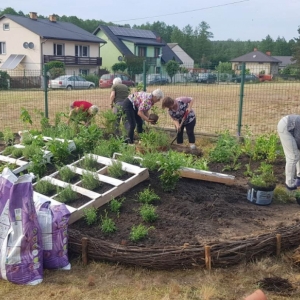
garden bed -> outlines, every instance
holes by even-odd
[[[224,257],[217,259],[217,253],[213,254],[215,266],[235,264],[244,258],[249,259],[264,254],[271,254],[276,252],[276,234],[284,232],[289,236],[289,232],[294,232],[293,239],[282,240],[282,249],[299,245],[296,234],[299,234],[300,208],[296,201],[291,203],[273,203],[267,206],[255,205],[247,200],[248,180],[244,175],[245,165],[249,158],[238,159],[243,166],[237,171],[231,171],[225,173],[236,177],[233,185],[229,185],[188,178],[181,178],[174,192],[168,194],[162,189],[159,177],[160,173],[150,172],[149,179],[139,184],[121,196],[125,198],[118,216],[110,211],[109,203],[98,209],[98,218],[96,224],[88,226],[84,218],[69,226],[70,236],[70,250],[79,254],[81,250],[79,247],[82,237],[89,237],[91,246],[89,254],[91,258],[122,262],[126,264],[140,265],[155,268],[163,268],[192,267],[204,264],[204,245],[214,245],[211,249],[219,249],[219,255],[224,249]],[[144,222],[139,213],[141,205],[137,200],[137,194],[150,187],[161,198],[153,203],[159,218],[152,223]],[[136,242],[129,240],[132,225],[144,224],[148,227],[153,226],[147,237]],[[106,212],[114,220],[117,230],[111,234],[104,234],[99,228],[101,216]],[[279,184],[284,182],[284,167],[285,163],[282,158],[274,164],[274,171],[278,179]],[[225,164],[216,163],[210,165],[210,171],[221,172]],[[100,252],[95,250],[100,243],[104,248]],[[80,230],[80,234],[75,233]]]

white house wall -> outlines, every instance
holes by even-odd
[[[2,65],[8,58],[12,54],[22,54],[26,56],[24,58],[17,68],[8,72],[12,74],[15,73],[23,73],[24,68],[25,69],[33,73],[37,72],[36,76],[40,73],[41,65],[41,51],[40,37],[34,33],[28,30],[11,20],[7,18],[0,19],[0,42],[6,42],[6,54],[0,54],[0,70]],[[26,49],[22,46],[24,42],[31,42],[35,45],[33,49]],[[3,24],[9,24],[9,30],[3,30]]]

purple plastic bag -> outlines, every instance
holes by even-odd
[[[41,230],[39,225],[35,208],[33,201],[32,176],[30,175],[23,175],[18,178],[11,188],[8,203],[8,214],[10,225],[7,237],[2,244],[1,255],[1,277],[11,282],[18,284],[25,284],[34,285],[42,282],[43,274],[43,255]]]
[[[43,247],[43,265],[45,269],[58,269],[71,270],[71,265],[68,259],[68,235],[67,231],[68,227],[68,222],[70,217],[70,213],[65,204],[61,203],[37,193],[34,193],[34,200],[38,217],[39,223],[42,231]]]

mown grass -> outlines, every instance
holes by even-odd
[[[194,109],[197,116],[196,133],[214,134],[228,128],[231,133],[236,133],[237,129],[240,101],[240,88],[239,84],[197,84],[178,85],[156,86],[147,87],[149,92],[157,88],[161,88],[165,94],[172,97],[189,96],[195,99]],[[260,134],[266,132],[272,132],[276,130],[277,123],[282,116],[293,113],[300,113],[300,84],[290,82],[284,83],[266,83],[246,84],[244,92],[242,123],[242,130],[247,124],[254,134]],[[1,128],[11,128],[15,132],[25,128],[20,119],[21,106],[31,112],[34,122],[33,127],[38,127],[39,123],[39,118],[34,112],[35,109],[43,111],[45,106],[44,92],[39,90],[20,90],[16,91],[11,90],[0,92],[0,103],[1,107],[0,122]],[[62,90],[49,90],[48,95],[48,104],[50,121],[53,122],[56,113],[61,112],[68,113],[70,103],[79,99],[84,99],[92,102],[96,104],[103,110],[110,109],[109,103],[110,89],[98,89],[91,90],[74,90],[70,91]],[[160,113],[160,117],[158,126],[165,128],[174,128],[170,119],[166,114]],[[100,116],[99,113],[96,120],[100,125],[99,120]],[[160,109],[160,102],[156,106]]]
[[[36,286],[18,286],[3,280],[0,281],[0,298],[6,300],[25,299],[33,299],[46,300],[50,299],[69,300],[130,300],[156,300],[160,299],[189,300],[197,299],[210,300],[241,300],[258,288],[257,281],[261,280],[266,277],[278,276],[287,279],[294,285],[295,289],[290,296],[285,296],[264,290],[269,300],[300,299],[300,292],[299,285],[300,275],[299,270],[289,262],[287,256],[283,256],[279,259],[275,258],[264,258],[255,262],[224,269],[214,269],[209,271],[203,269],[166,271],[152,271],[145,269],[102,263],[90,262],[87,266],[83,266],[78,258],[72,261],[72,269],[68,271],[45,271],[43,282]]]

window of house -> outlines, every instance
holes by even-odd
[[[160,53],[160,48],[155,48],[154,51],[154,57],[159,57]]]
[[[0,42],[0,54],[6,54],[6,43],[4,42]]]
[[[63,56],[64,54],[64,45],[62,44],[54,44],[54,52],[53,50],[54,55],[59,56]]]
[[[82,75],[89,75],[89,69],[79,69],[79,73]]]
[[[6,23],[4,24],[3,25],[3,30],[8,31],[9,29],[9,25],[10,24]]]
[[[75,56],[82,57],[89,57],[89,46],[79,45],[75,45]]]
[[[142,57],[146,57],[146,47],[139,47],[138,50],[138,56]]]

